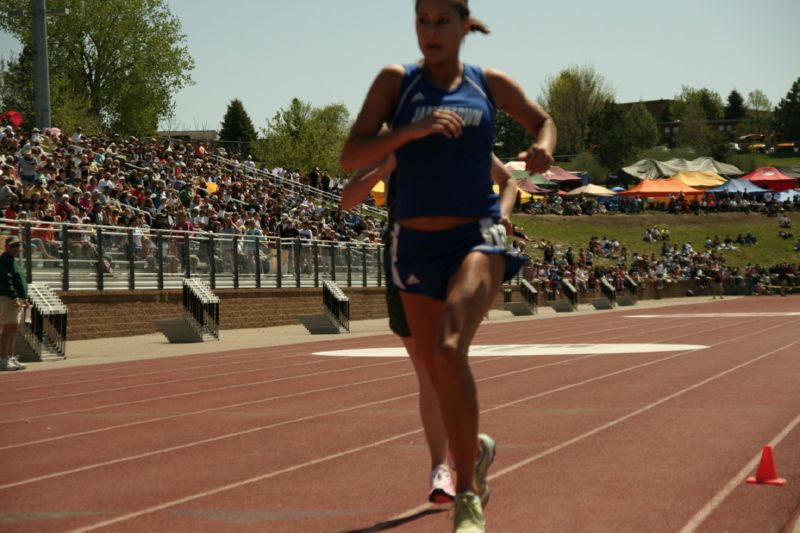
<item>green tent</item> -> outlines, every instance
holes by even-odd
[[[548,180],[539,174],[532,175],[524,170],[512,170],[511,173],[514,179],[518,181],[528,181],[539,187],[545,188],[556,189],[558,188],[558,184],[549,180]]]

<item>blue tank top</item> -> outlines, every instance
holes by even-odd
[[[400,219],[422,216],[467,216],[499,218],[498,196],[492,189],[491,169],[496,110],[482,71],[479,67],[465,64],[461,83],[454,91],[445,91],[429,83],[423,76],[419,65],[406,65],[398,103],[391,123],[394,129],[422,120],[438,109],[447,109],[460,115],[466,124],[459,139],[449,139],[440,134],[432,135],[407,143],[396,151],[397,167],[392,179],[396,181],[397,192],[395,218]]]

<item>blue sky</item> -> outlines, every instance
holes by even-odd
[[[504,70],[517,79],[531,96],[537,99],[547,78],[572,65],[594,66],[615,91],[618,102],[672,98],[685,86],[717,90],[724,100],[733,88],[744,94],[759,88],[776,105],[800,75],[800,46],[797,42],[796,25],[800,17],[800,1],[794,0],[573,0],[546,2],[535,0],[470,0],[471,12],[490,26],[492,35],[469,35],[461,55],[465,61]],[[166,0],[172,12],[180,18],[196,67],[192,75],[196,84],[177,93],[175,126],[179,129],[218,129],[229,101],[239,97],[257,128],[265,128],[267,120],[297,97],[316,106],[343,102],[355,118],[371,81],[383,64],[415,62],[419,57],[413,26],[413,0],[229,0],[225,2],[202,0]],[[0,33],[0,56],[7,57],[21,48],[11,36]],[[56,8],[57,0],[48,3]]]

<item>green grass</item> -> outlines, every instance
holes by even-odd
[[[730,159],[730,163],[735,165],[745,172],[749,172],[757,168],[764,167],[779,167],[800,166],[800,157],[775,157],[765,154],[756,153],[752,154],[735,154]]]
[[[627,245],[630,252],[653,253],[660,258],[661,242],[649,243],[642,240],[645,227],[666,225],[670,231],[670,242],[680,245],[690,241],[695,249],[702,252],[707,235],[712,238],[717,234],[723,241],[728,234],[734,240],[739,233],[745,234],[749,231],[758,238],[758,244],[750,246],[738,246],[737,250],[724,250],[728,266],[744,266],[749,263],[769,265],[785,261],[792,263],[800,262],[800,252],[793,252],[794,240],[800,236],[800,214],[789,213],[794,228],[787,230],[795,235],[795,239],[785,240],[779,238],[778,218],[769,218],[762,214],[720,213],[705,215],[674,215],[658,213],[618,214],[571,217],[563,217],[552,215],[514,215],[513,223],[523,227],[526,234],[537,243],[541,239],[550,240],[561,245],[564,251],[568,245],[577,253],[581,247],[586,248],[591,236],[614,238]],[[531,247],[533,243],[528,243],[529,253],[536,259],[542,259],[542,250]]]

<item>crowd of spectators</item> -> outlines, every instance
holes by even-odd
[[[214,155],[205,144],[114,136],[85,136],[79,128],[69,136],[53,128],[42,132],[35,128],[30,135],[4,125],[0,131],[0,204],[4,219],[130,227],[185,231],[309,238],[339,241],[380,242],[383,229],[383,221],[354,211],[342,212],[334,201],[323,201],[324,193],[336,194],[344,183],[317,167],[307,174],[277,166],[271,172],[282,179],[274,179],[265,173],[256,176],[255,164],[251,157],[237,159],[221,150]]]
[[[725,282],[741,293],[758,295],[772,293],[794,285],[798,274],[797,264],[786,262],[770,266],[748,264],[744,269],[727,266],[725,252],[736,249],[736,244],[755,245],[758,240],[749,232],[736,238],[707,237],[702,249],[696,249],[690,241],[682,244],[670,243],[665,228],[646,228],[645,235],[652,236],[657,232],[662,243],[660,255],[640,253],[634,250],[629,252],[628,246],[615,238],[591,237],[585,248],[581,247],[576,253],[570,246],[565,249],[549,241],[541,241],[536,246],[541,252],[542,260],[535,259],[526,275],[530,281],[535,281],[547,294],[549,299],[558,299],[562,293],[561,280],[568,280],[583,295],[589,298],[599,296],[602,278],[617,290],[624,289],[626,276],[643,288],[651,284],[662,290],[669,284],[681,281],[692,281],[698,291],[706,291]],[[596,258],[604,258],[603,265],[596,265]]]
[[[277,165],[270,173],[257,175],[252,157],[243,158],[224,153],[213,154],[204,143],[84,135],[79,128],[69,136],[54,128],[44,132],[34,129],[30,135],[6,125],[0,128],[0,208],[5,219],[135,228],[136,251],[152,255],[152,243],[146,237],[147,228],[189,232],[380,243],[386,229],[383,221],[355,211],[345,212],[316,192],[337,194],[344,182],[316,167],[307,174]],[[702,280],[720,274],[733,279],[758,280],[771,272],[757,265],[742,274],[725,266],[724,251],[758,243],[753,234],[707,238],[703,250],[696,251],[689,242],[679,246],[670,244],[669,228],[656,226],[644,229],[643,238],[649,242],[663,242],[661,257],[640,255],[615,239],[592,237],[585,248],[561,250],[550,242],[537,243],[544,259],[532,263],[531,275],[556,291],[561,279],[567,279],[584,292],[596,291],[603,275],[619,287],[625,274],[642,283],[666,283],[680,279]],[[798,200],[778,205],[771,194],[755,197],[740,194],[719,196],[711,195],[697,200],[679,196],[651,205],[639,198],[619,198],[610,203],[591,197],[572,198],[555,195],[546,201],[546,211],[567,215],[593,214],[614,210],[632,213],[654,208],[676,213],[742,210],[781,215],[779,226],[787,239],[792,239],[787,211],[800,208]],[[58,249],[54,233],[41,223],[32,234],[32,241],[45,259],[57,257]],[[74,258],[92,258],[95,250],[89,237],[79,234],[69,244]],[[512,244],[516,251],[530,254],[530,239],[516,227]],[[593,264],[596,257],[609,259],[612,266],[600,267]],[[755,293],[760,283],[748,281]]]

